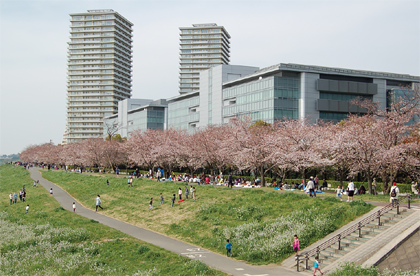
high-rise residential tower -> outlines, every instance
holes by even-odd
[[[78,141],[89,138],[102,137],[103,131],[103,117],[111,115],[118,111],[118,101],[131,97],[132,67],[132,23],[118,13],[112,10],[89,10],[85,13],[70,14],[70,40],[68,48],[67,117],[66,128],[63,138],[64,144]]]
[[[230,35],[223,26],[216,26],[218,24],[210,23],[208,24],[193,24],[192,27],[180,27],[180,79],[179,92],[182,94],[194,91],[199,89],[199,85],[200,71],[202,71],[220,64],[229,64],[230,58]]]

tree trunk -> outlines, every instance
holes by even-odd
[[[372,175],[368,174],[368,182],[369,194],[372,194]]]
[[[388,178],[386,173],[385,171],[382,178],[383,182],[383,193],[386,194],[387,194],[388,190]]]
[[[261,166],[260,168],[261,182],[261,186],[265,187],[265,182],[264,173],[265,175],[264,170],[264,166]]]
[[[303,182],[304,186],[306,186],[306,169],[304,169],[302,170],[302,174]]]
[[[342,174],[344,174],[342,170],[339,170],[339,176],[340,182],[340,186],[343,187],[343,179],[344,175]]]

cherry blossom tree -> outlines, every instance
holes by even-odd
[[[239,119],[235,119],[231,121],[232,127],[232,132],[227,139],[229,145],[225,149],[227,154],[231,156],[233,164],[241,170],[254,171],[254,170],[258,171],[261,177],[261,184],[265,187],[265,175],[273,166],[269,157],[274,149],[273,144],[267,142],[272,139],[275,132],[271,124],[267,124],[259,122],[252,124],[252,121],[250,117],[246,117]]]
[[[157,152],[158,148],[156,142],[157,131],[149,129],[141,133],[140,130],[133,132],[128,140],[124,145],[125,150],[128,154],[128,158],[135,164],[139,166],[144,167],[148,169],[154,170],[157,162]]]
[[[308,124],[306,120],[295,120],[287,119],[282,121],[278,121],[276,124],[276,136],[278,140],[273,157],[277,162],[276,166],[287,166],[293,170],[301,173],[303,178],[304,183],[306,183],[306,171],[310,168],[332,164],[331,160],[322,156],[318,150],[319,141],[322,141],[323,133],[321,126]]]

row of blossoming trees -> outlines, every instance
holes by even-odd
[[[90,139],[62,146],[49,143],[27,147],[19,156],[23,161],[28,162],[49,164],[114,168],[119,165],[136,166],[148,169],[163,167],[168,172],[182,168],[188,168],[192,173],[202,168],[214,175],[214,170],[223,171],[240,170],[253,171],[260,175],[264,186],[264,176],[271,170],[282,176],[287,171],[299,171],[305,180],[307,169],[332,168],[339,175],[341,180],[360,174],[368,181],[370,190],[373,177],[381,177],[387,190],[387,183],[392,183],[398,174],[403,173],[416,180],[420,174],[420,123],[409,122],[414,117],[419,115],[419,108],[411,108],[406,110],[396,110],[391,112],[373,113],[363,116],[353,115],[337,124],[328,123],[310,124],[305,120],[281,120],[272,125],[260,121],[252,123],[250,118],[233,119],[230,124],[221,126],[209,126],[192,133],[171,129],[163,131],[155,130],[139,131],[132,133],[128,140],[116,140]]]

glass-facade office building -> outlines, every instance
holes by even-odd
[[[143,99],[127,99],[119,103],[118,113],[110,116],[104,117],[103,121],[104,125],[103,137],[107,137],[108,133],[107,128],[116,129],[118,130],[115,134],[119,134],[123,137],[129,137],[131,133],[137,130],[144,131],[148,129],[157,129],[162,130],[166,129],[167,123],[167,103],[165,99],[162,99],[154,101]]]
[[[200,104],[199,93],[197,92],[190,92],[192,93],[185,94],[169,99],[168,100],[168,128],[171,128],[183,130],[190,130],[196,128],[199,122],[200,118],[200,113],[199,108]]]
[[[164,124],[164,128],[182,129],[189,131],[212,124],[218,125],[227,123],[236,116],[250,116],[253,121],[261,120],[271,123],[285,118],[296,119],[305,119],[314,124],[321,120],[326,121],[338,122],[348,117],[350,113],[365,113],[366,110],[351,103],[354,98],[370,99],[379,103],[379,107],[383,109],[403,95],[407,95],[407,90],[400,87],[419,85],[420,77],[400,74],[356,70],[293,64],[277,64],[266,68],[260,69],[256,67],[229,65],[218,65],[200,73],[200,90],[184,94],[167,99],[167,119]],[[134,114],[144,112],[139,109],[134,112],[129,112],[133,125],[129,129],[142,128],[152,128],[158,125],[147,125],[152,122],[160,125],[162,121],[158,117],[163,113],[156,113],[156,120],[152,115]]]
[[[226,120],[235,116],[247,115],[251,117],[253,121],[259,120],[263,120],[270,123],[274,123],[274,121],[285,117],[294,119],[298,118],[300,87],[299,77],[288,77],[272,76],[267,78],[261,79],[229,88],[223,89],[223,98],[226,104],[223,108],[223,116]]]

